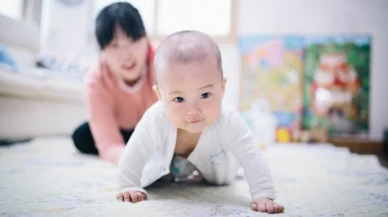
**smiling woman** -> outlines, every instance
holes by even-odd
[[[108,5],[100,11],[96,19],[95,28],[95,34],[99,47],[101,51],[99,59],[93,68],[88,74],[86,78],[86,106],[87,104],[89,122],[82,125],[76,129],[73,135],[73,140],[75,145],[78,150],[84,153],[95,154],[99,154],[102,159],[115,163],[117,163],[124,149],[125,144],[129,139],[135,127],[147,109],[156,101],[156,97],[153,92],[152,87],[154,83],[153,60],[154,52],[150,46],[142,19],[137,9],[128,3],[119,2]]]

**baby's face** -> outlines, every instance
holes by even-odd
[[[206,127],[212,124],[220,115],[222,98],[224,93],[225,81],[223,80],[214,60],[208,58],[201,64],[196,63],[186,64],[170,64],[166,63],[158,79],[158,89],[157,93],[160,99],[163,103],[165,107],[168,119],[177,127],[192,133],[199,133]]]

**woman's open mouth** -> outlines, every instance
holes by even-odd
[[[123,68],[126,70],[130,71],[134,69],[136,65],[137,64],[133,63],[129,65],[125,65]]]

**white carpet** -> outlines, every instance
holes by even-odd
[[[74,149],[69,138],[47,138],[0,148],[0,216],[148,216],[164,217],[169,216],[244,216],[267,216],[264,214],[256,213],[250,210],[251,205],[247,185],[243,178],[237,178],[236,184],[230,186],[216,187],[197,185],[169,184],[159,184],[149,189],[150,196],[148,201],[135,204],[117,202],[115,198],[115,167],[92,156],[81,155]],[[388,216],[388,171],[379,165],[377,158],[370,156],[361,156],[350,154],[347,150],[324,145],[283,145],[270,148],[265,153],[273,175],[278,197],[277,201],[285,206],[285,213],[277,216],[364,216],[373,217]]]

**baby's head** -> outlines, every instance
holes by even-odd
[[[194,31],[182,31],[169,36],[161,44],[155,55],[155,71],[157,83],[154,89],[159,98],[164,104],[168,118],[176,127],[192,133],[199,133],[206,127],[212,124],[220,116],[222,98],[224,93],[226,80],[223,77],[220,52],[216,43],[208,36],[200,32]]]

